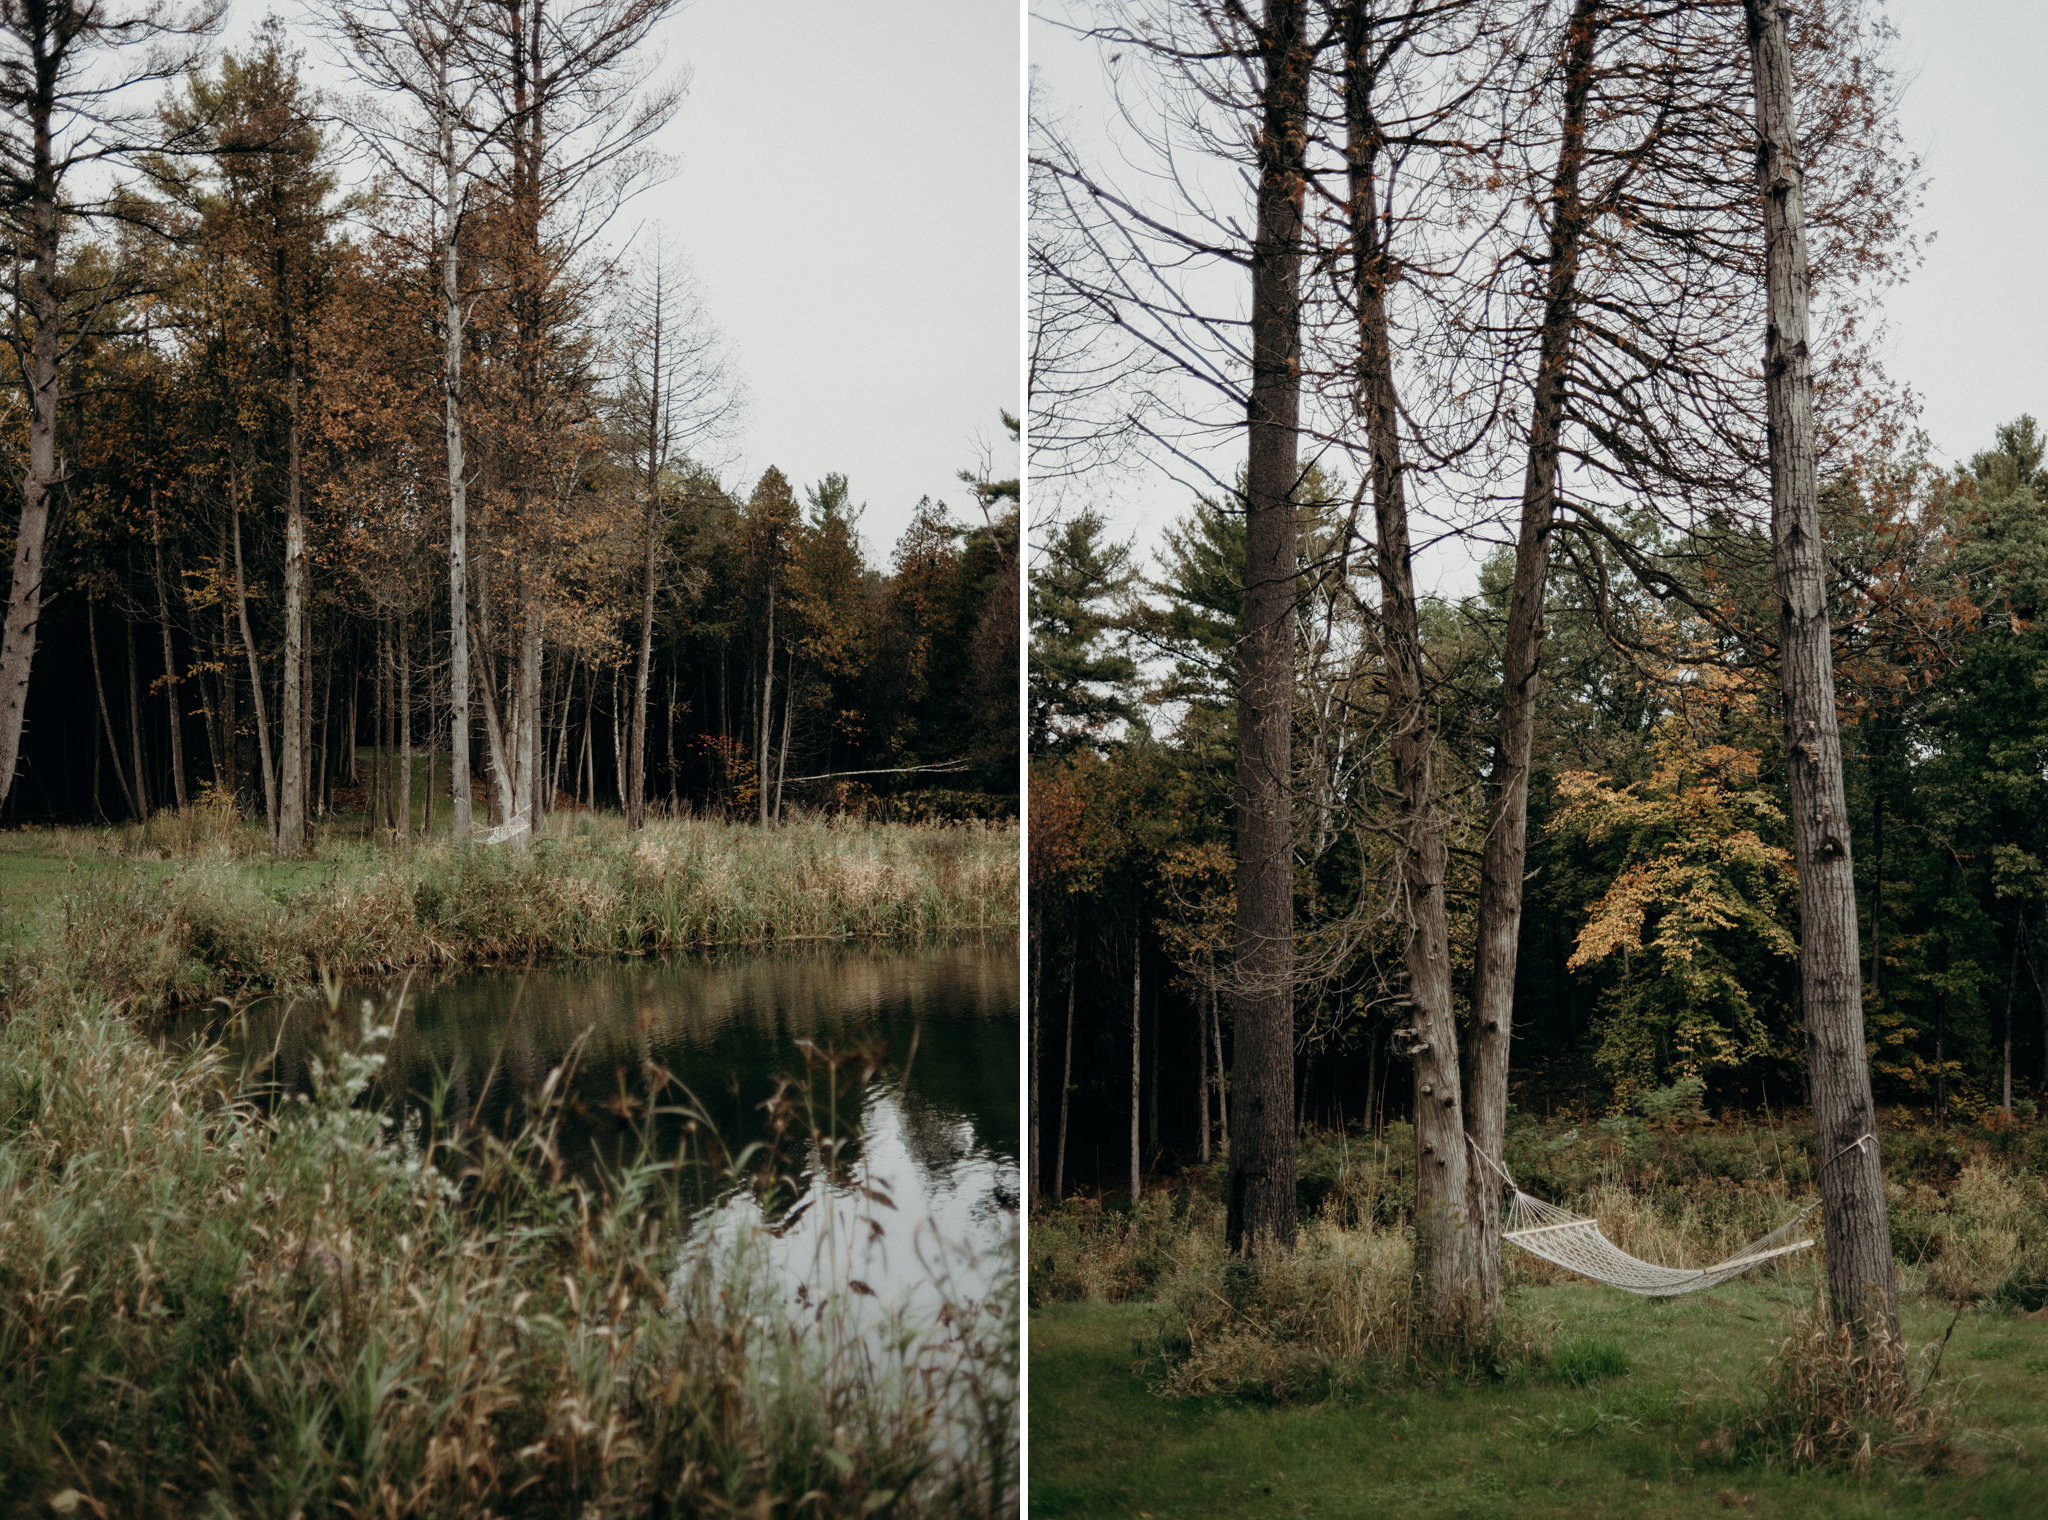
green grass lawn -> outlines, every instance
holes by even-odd
[[[1621,1349],[1629,1370],[1575,1385],[1552,1371],[1479,1384],[1448,1380],[1433,1388],[1399,1380],[1344,1401],[1284,1408],[1223,1400],[1165,1402],[1151,1391],[1144,1361],[1158,1310],[1145,1304],[1065,1303],[1030,1312],[1029,1511],[1036,1517],[1366,1517],[1370,1520],[1588,1520],[1600,1516],[1969,1517],[1990,1520],[2048,1517],[2048,1477],[2036,1470],[2048,1433],[2048,1320],[1964,1311],[1941,1363],[1940,1388],[1959,1400],[1953,1470],[1929,1476],[1879,1467],[1867,1477],[1769,1469],[1715,1453],[1713,1439],[1788,1326],[1791,1305],[1783,1288],[1740,1285],[1666,1301],[1648,1301],[1593,1286],[1519,1288],[1512,1308],[1565,1344],[1577,1340]],[[1938,1341],[1954,1310],[1909,1305],[1904,1323],[1920,1378],[1919,1346]]]

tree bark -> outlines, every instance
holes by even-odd
[[[1444,881],[1448,853],[1435,793],[1434,736],[1426,697],[1423,659],[1385,291],[1394,270],[1378,222],[1376,182],[1384,142],[1372,98],[1372,38],[1361,5],[1348,11],[1346,77],[1347,168],[1358,340],[1358,391],[1372,456],[1371,477],[1378,546],[1379,628],[1397,811],[1398,867],[1406,905],[1404,959],[1413,1042],[1417,1156],[1413,1293],[1418,1327],[1424,1343],[1439,1344],[1462,1332],[1471,1309],[1473,1261],[1457,1033],[1453,1012]]]
[[[51,519],[51,495],[59,476],[56,441],[60,400],[59,375],[61,316],[58,296],[60,227],[53,127],[55,85],[38,91],[30,120],[34,195],[25,213],[32,241],[25,282],[25,304],[34,325],[26,376],[29,390],[28,460],[22,479],[22,510],[16,526],[14,563],[4,624],[0,626],[0,805],[8,799],[18,764],[27,693],[37,638]]]
[[[1296,1234],[1293,1017],[1293,876],[1291,810],[1291,726],[1294,670],[1293,630],[1297,572],[1295,503],[1300,400],[1300,281],[1308,86],[1313,58],[1304,0],[1267,0],[1258,40],[1262,68],[1255,231],[1251,255],[1251,389],[1247,414],[1246,551],[1236,785],[1236,920],[1237,1032],[1233,1080],[1238,1097],[1231,1147],[1226,1241],[1234,1254],[1253,1256],[1269,1242],[1290,1243]]]
[[[657,261],[654,273],[654,318],[647,417],[647,497],[643,536],[641,630],[636,660],[629,741],[626,809],[628,830],[640,830],[645,822],[647,714],[655,604],[659,518],[659,481],[661,462],[663,304],[662,265]]]
[[[406,620],[402,615],[397,621],[398,672],[395,711],[397,738],[399,784],[396,789],[396,824],[398,836],[407,840],[411,834],[411,806],[413,791],[409,631]]]
[[[1774,560],[1780,603],[1780,660],[1796,861],[1800,882],[1802,989],[1831,1302],[1836,1315],[1863,1333],[1881,1325],[1897,1348],[1897,1300],[1863,1022],[1855,888],[1835,697],[1822,530],[1818,508],[1808,316],[1809,285],[1802,172],[1794,115],[1791,55],[1781,0],[1744,0],[1756,92],[1768,314],[1765,353]]]
[[[1056,1203],[1063,1197],[1064,1167],[1067,1145],[1070,1102],[1077,952],[1070,948],[1060,1102],[1053,1180],[1053,1196]]]
[[[1027,1172],[1029,1197],[1035,1202],[1041,1195],[1040,1117],[1043,1096],[1040,1088],[1041,1000],[1042,960],[1040,931],[1035,927],[1030,939],[1031,948],[1027,1106]]]
[[[461,411],[464,314],[459,283],[457,168],[445,53],[440,61],[439,90],[440,150],[446,197],[441,254],[442,375],[446,475],[450,506],[449,557],[450,657],[449,711],[450,715],[452,830],[459,845],[467,842],[472,826],[470,762],[471,682],[469,663],[466,471]]]
[[[139,681],[139,663],[133,620],[124,615],[123,620],[126,655],[128,708],[135,797],[140,819],[146,822],[151,810],[144,749]]]
[[[1544,611],[1567,376],[1578,302],[1577,279],[1586,215],[1581,189],[1601,0],[1576,0],[1564,40],[1564,93],[1558,161],[1552,178],[1545,296],[1522,503],[1502,662],[1502,686],[1482,864],[1465,1125],[1474,1146],[1497,1165],[1503,1157],[1513,1009],[1523,908],[1529,783],[1544,631]],[[1470,1168],[1468,1206],[1473,1223],[1474,1276],[1480,1314],[1490,1317],[1499,1303],[1502,1279],[1499,1177],[1484,1164]]]
[[[2009,969],[2008,985],[2003,1021],[2001,1113],[2008,1125],[2012,1120],[2012,1028],[2014,1004],[2022,944],[2024,937],[2024,917],[2015,922],[2013,952]]]
[[[1133,957],[1130,1038],[1131,1059],[1129,1145],[1130,1160],[1129,1189],[1131,1201],[1135,1204],[1142,1197],[1142,1157],[1140,1147],[1141,1078],[1141,1038],[1142,951],[1139,939],[1140,922],[1134,912],[1132,944]]]
[[[784,720],[782,738],[777,755],[773,817],[779,825],[781,815],[784,782],[789,754],[793,724],[793,714],[796,691],[794,676],[795,651],[792,644],[785,668]]]
[[[236,481],[231,471],[229,484],[234,562],[234,579],[237,617],[251,675],[253,712],[259,747],[259,757],[263,778],[267,828],[275,850],[277,846],[279,822],[276,776],[267,721],[261,666],[249,616],[240,529],[239,497]]]
[[[766,637],[761,700],[758,718],[757,774],[756,779],[759,796],[759,824],[764,827],[770,822],[769,770],[771,749],[773,677],[775,650],[775,600],[774,549],[771,536],[769,580],[767,590]]]
[[[106,738],[106,745],[116,779],[130,814],[140,820],[141,812],[126,777],[107,705],[96,633],[95,605],[88,600],[87,607],[89,646],[101,726]],[[97,797],[97,780],[94,793]]]
[[[1200,1163],[1206,1165],[1211,1160],[1210,1085],[1208,1055],[1208,1018],[1198,1004],[1196,1011],[1196,1045],[1198,1060],[1198,1080],[1197,1087],[1199,1107],[1198,1155]],[[1216,995],[1212,965],[1209,991],[1212,1010]]]
[[[280,800],[274,845],[279,855],[296,855],[304,849],[307,817],[303,711],[306,695],[303,689],[307,579],[305,524],[301,498],[302,460],[298,364],[292,357],[288,377],[287,502],[284,572],[284,635],[280,743]],[[284,339],[288,350],[292,347],[291,325],[287,316]]]
[[[162,642],[169,724],[170,753],[175,804],[182,811],[188,804],[188,799],[182,739],[182,716],[172,628],[163,558],[161,524],[157,518],[153,486],[150,491],[154,580],[157,596]]]

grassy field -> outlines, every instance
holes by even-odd
[[[1592,1285],[1511,1251],[1508,1306],[1494,1342],[1452,1365],[1417,1358],[1407,1338],[1409,1138],[1312,1137],[1303,1152],[1304,1236],[1249,1287],[1229,1283],[1222,1254],[1221,1165],[1198,1171],[1133,1210],[1118,1200],[1079,1199],[1033,1216],[1030,1250],[1030,1508],[1032,1515],[1429,1517],[1616,1516],[2048,1516],[2048,1487],[2036,1467],[2048,1448],[2048,1130],[1908,1125],[1887,1135],[1887,1182],[1912,1399],[1900,1405],[1832,1353],[1816,1311],[1822,1287],[1817,1250],[1706,1293],[1655,1302]],[[1811,1148],[1799,1122],[1516,1124],[1507,1157],[1525,1186],[1594,1214],[1626,1250],[1675,1265],[1711,1261],[1784,1219],[1810,1191]]]
[[[1949,1470],[1929,1473],[1880,1462],[1867,1475],[1794,1469],[1721,1447],[1739,1431],[1760,1365],[1784,1334],[1792,1308],[1782,1291],[1741,1285],[1658,1304],[1597,1287],[1523,1287],[1513,1312],[1543,1323],[1555,1343],[1597,1366],[1626,1367],[1582,1381],[1554,1366],[1513,1371],[1506,1379],[1394,1376],[1346,1397],[1289,1405],[1225,1398],[1162,1400],[1156,1391],[1160,1311],[1151,1305],[1082,1303],[1035,1307],[1030,1316],[1030,1511],[1034,1516],[1149,1517],[1160,1520],[1222,1515],[1433,1520],[1754,1515],[1791,1517],[1974,1516],[1994,1520],[2048,1515],[2048,1485],[2038,1467],[2048,1442],[2048,1327],[2040,1319],[1965,1311],[1944,1356],[1938,1390],[1959,1400]],[[1954,1311],[1915,1303],[1904,1316],[1910,1344],[1937,1343]]]

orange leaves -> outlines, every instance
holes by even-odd
[[[1749,717],[1747,696],[1729,679],[1702,676],[1703,691],[1660,722],[1651,746],[1654,768],[1649,779],[1621,787],[1588,772],[1567,773],[1558,782],[1561,805],[1548,831],[1619,851],[1618,870],[1581,929],[1568,964],[1574,972],[1610,961],[1620,962],[1600,1057],[1626,1092],[1661,1081],[1670,1065],[1690,1073],[1746,1060],[1768,1044],[1755,984],[1771,962],[1797,956],[1789,921],[1797,884],[1791,852],[1764,837],[1783,825],[1781,810],[1760,784],[1761,757],[1722,731],[1732,716]]]

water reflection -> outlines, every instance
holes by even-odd
[[[695,1185],[694,1237],[731,1247],[745,1236],[801,1303],[841,1295],[865,1319],[897,1313],[928,1323],[942,1303],[980,1299],[998,1262],[1013,1254],[1018,1191],[1017,968],[1015,945],[978,943],[902,953],[839,948],[764,957],[701,958],[478,974],[409,989],[383,1071],[384,1094],[417,1111],[468,1116],[503,1133],[528,1117],[550,1073],[576,1053],[561,1111],[560,1146],[567,1166],[588,1171],[619,1163],[650,1137],[664,1154],[686,1144],[707,1161]],[[327,1021],[324,1001],[252,1009],[239,1036],[243,1050],[283,1088],[305,1088]],[[733,1184],[715,1160],[767,1142],[779,1149],[782,1185],[767,1192]],[[648,1107],[649,1080],[671,1076],[719,1135],[717,1147],[689,1135],[672,1087],[667,1111]],[[360,1001],[394,1002],[398,982],[345,988],[340,1016],[351,1024]],[[781,1114],[787,1126],[777,1141],[771,1097],[787,1078]],[[835,1077],[822,1064],[826,1052],[843,1056]]]

